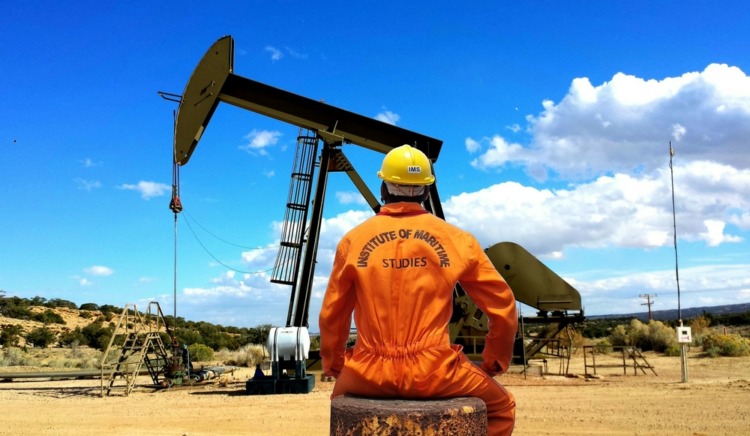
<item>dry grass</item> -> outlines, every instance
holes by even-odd
[[[269,354],[264,345],[250,344],[242,347],[238,350],[233,351],[226,349],[222,349],[215,354],[215,359],[219,360],[225,365],[245,367],[255,367],[255,365],[259,364],[268,359]]]
[[[101,352],[97,350],[86,347],[64,348],[33,348],[25,349],[14,347],[0,349],[0,366],[7,370],[12,370],[6,367],[31,367],[61,369],[98,369],[101,358]]]

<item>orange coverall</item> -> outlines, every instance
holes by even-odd
[[[509,368],[517,325],[515,300],[509,286],[493,266],[473,236],[429,213],[418,203],[400,202],[384,205],[380,213],[351,230],[339,243],[320,314],[321,354],[324,373],[337,378],[331,398],[346,394],[369,397],[430,398],[472,396],[481,398],[487,405],[489,431],[491,435],[512,433],[515,416],[514,396],[489,375],[501,374]],[[448,325],[452,314],[452,293],[457,280],[489,320],[489,331],[486,337],[481,368],[468,360],[460,345],[450,345]],[[347,351],[346,345],[350,332],[352,311],[357,330],[356,345]]]

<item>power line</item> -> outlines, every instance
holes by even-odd
[[[193,217],[185,211],[183,211],[186,217],[188,217],[197,225],[203,230],[211,236],[220,241],[228,245],[234,246],[240,248],[261,250],[269,248],[277,248],[272,246],[266,247],[254,247],[237,244],[226,240],[215,234],[210,231]]]
[[[238,272],[244,274],[249,274],[253,275],[258,274],[262,274],[273,270],[273,267],[263,270],[256,271],[252,272],[247,271],[239,270],[226,264],[213,255],[203,243],[197,235],[194,230],[189,221],[185,219],[185,223],[187,224],[189,229],[199,244],[210,257],[223,266],[233,271]]]

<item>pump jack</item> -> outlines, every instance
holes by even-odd
[[[307,374],[310,340],[307,328],[315,264],[328,176],[332,172],[345,172],[376,213],[380,207],[377,199],[362,180],[344,153],[344,147],[351,144],[384,154],[401,144],[409,144],[423,151],[434,164],[437,160],[442,146],[442,141],[245,78],[233,73],[234,41],[230,35],[216,41],[205,54],[195,69],[181,97],[174,132],[174,163],[181,166],[187,164],[219,103],[223,102],[297,126],[300,132],[281,245],[271,281],[292,286],[287,325],[270,331],[268,344],[271,357],[272,373],[270,377],[247,381],[248,393],[307,393],[314,387],[314,377]],[[583,319],[579,293],[521,247],[511,243],[501,243],[488,249],[488,254],[496,267],[507,279],[518,301],[537,308],[549,319],[548,313],[567,321],[567,310],[581,311],[573,319]],[[450,328],[452,341],[461,337],[483,337],[487,329],[486,317],[457,284],[454,293],[454,314]],[[436,184],[432,184],[424,206],[431,213],[444,218]],[[317,147],[321,146],[314,194],[311,183],[315,174]]]

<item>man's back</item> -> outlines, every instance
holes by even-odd
[[[343,241],[349,246],[344,268],[341,274],[342,286],[350,285],[356,294],[355,321],[363,345],[375,346],[415,344],[430,336],[445,335],[452,311],[452,289],[470,263],[468,246],[474,241],[457,228],[430,214],[414,203],[396,203],[383,208],[383,213],[366,221],[346,235]]]

